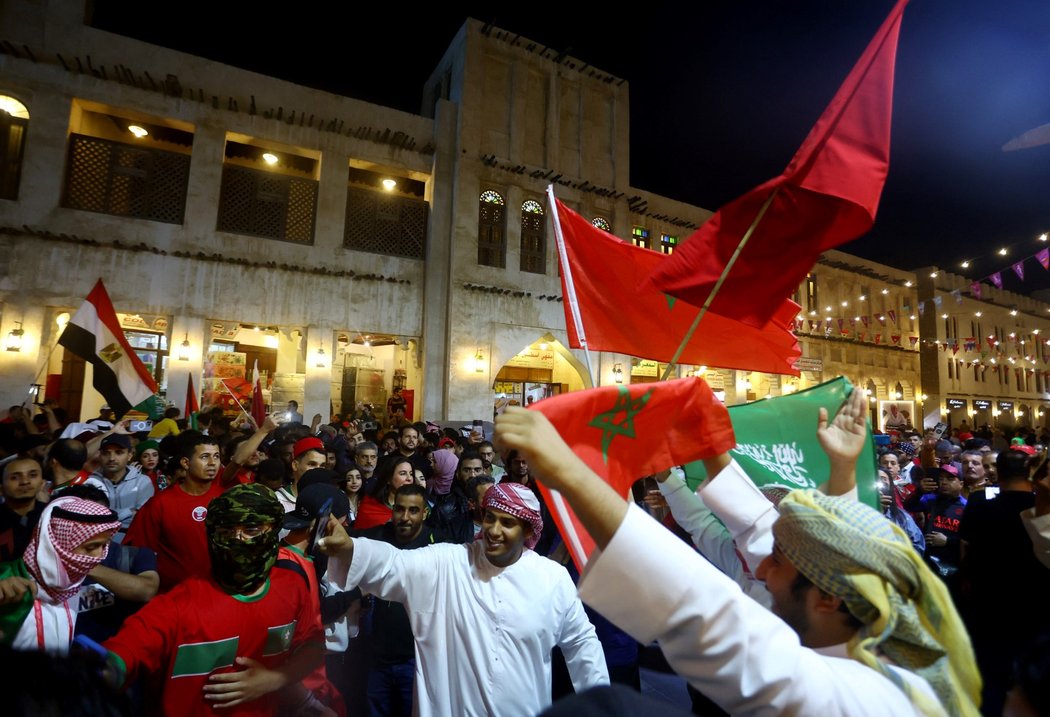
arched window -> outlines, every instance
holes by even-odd
[[[478,243],[478,264],[500,268],[505,268],[505,204],[503,196],[493,190],[485,190],[479,198]]]
[[[592,221],[592,225],[607,232],[611,232],[612,231],[610,222],[605,218],[601,216],[596,216]]]
[[[17,199],[20,180],[21,165],[25,142],[25,134],[29,119],[28,109],[18,99],[5,95],[0,95],[0,198],[13,200]]]
[[[543,208],[539,203],[533,200],[526,200],[521,206],[521,225],[520,270],[532,273],[545,274],[546,265],[545,221]]]

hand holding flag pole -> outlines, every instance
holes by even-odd
[[[720,289],[754,231],[763,218],[779,191],[779,186],[772,191],[769,197],[762,205],[755,218],[741,239],[707,298],[690,327],[687,331],[673,357],[666,367],[660,380],[667,381],[671,372],[677,363],[682,353],[692,337],[701,320],[707,313]]]

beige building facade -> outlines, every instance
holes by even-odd
[[[207,403],[234,404],[257,361],[275,409],[295,399],[306,417],[373,404],[380,416],[395,389],[410,400],[412,417],[448,421],[490,420],[495,408],[590,386],[655,379],[663,366],[639,357],[597,352],[590,375],[582,352],[567,347],[561,283],[544,191],[549,183],[572,209],[624,239],[668,253],[706,220],[711,212],[630,186],[628,84],[578,59],[555,53],[512,33],[468,19],[423,87],[420,114],[407,113],[315,90],[84,26],[83,0],[11,1],[0,7],[0,34],[12,44],[0,57],[0,92],[10,107],[0,178],[0,338],[18,334],[19,350],[0,351],[0,394],[18,404],[35,385],[83,419],[94,415],[103,399],[91,389],[90,370],[55,344],[62,327],[99,277],[105,281],[129,339],[156,377],[167,399],[181,408],[189,380]],[[800,378],[682,365],[675,374],[703,373],[729,404],[790,393],[843,374],[868,391],[877,423],[885,401],[910,401],[929,420],[950,396],[986,387],[926,370],[932,349],[918,336],[943,338],[919,311],[925,285],[920,276],[829,251],[795,297],[802,307],[796,326],[803,354]],[[1049,394],[1038,393],[1024,403],[1032,414]]]

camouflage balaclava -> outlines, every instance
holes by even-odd
[[[283,508],[271,490],[259,484],[243,484],[232,488],[210,502],[205,522],[213,577],[224,590],[232,594],[248,594],[259,588],[267,578],[277,559],[279,544],[279,530],[284,514]],[[238,526],[255,527],[270,524],[272,529],[251,540],[244,540],[235,535],[225,535],[223,530]]]

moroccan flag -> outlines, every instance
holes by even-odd
[[[187,391],[183,414],[190,423],[190,427],[194,430],[197,430],[197,416],[199,409],[197,394],[194,387],[192,374],[188,374],[188,378]]]
[[[860,236],[872,228],[888,168],[894,69],[901,18],[907,0],[899,0],[783,173],[721,208],[650,275],[650,285],[699,307],[704,304],[745,234],[754,227],[748,241],[710,306],[717,313],[756,326],[765,326],[782,300],[796,289],[822,252]]]
[[[251,415],[257,427],[261,427],[266,418],[265,407],[262,394],[261,381],[257,358],[253,366],[252,383],[253,385],[252,392]]]
[[[93,385],[120,418],[132,408],[151,398],[157,392],[157,385],[152,376],[127,341],[103,282],[100,278],[83,303],[70,320],[59,338],[58,343],[93,366]]]
[[[686,378],[664,382],[602,387],[564,394],[540,401],[528,408],[543,413],[578,456],[621,495],[625,495],[636,480],[664,469],[726,452],[736,444],[727,411],[701,378]],[[552,492],[540,483],[540,489],[577,566],[581,571],[596,544],[559,493]]]
[[[674,299],[654,289],[638,290],[639,285],[654,267],[669,259],[664,254],[629,244],[595,227],[585,219],[554,198],[568,266],[561,269],[567,330],[570,346],[578,348],[583,346],[573,316],[572,292],[567,282],[571,276],[587,346],[592,349],[616,352],[662,361],[670,361],[698,312],[697,308]],[[769,373],[799,375],[792,365],[800,356],[799,344],[791,329],[800,307],[791,300],[782,300],[768,325],[760,329],[707,312],[679,359],[681,363],[760,371]]]

